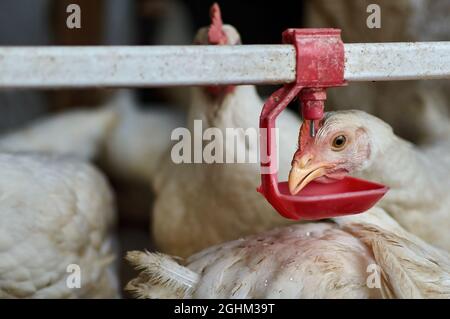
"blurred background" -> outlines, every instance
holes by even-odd
[[[0,45],[127,45],[190,44],[197,29],[209,24],[209,8],[214,1],[210,0],[1,0],[0,5]],[[450,41],[450,24],[447,19],[450,12],[450,0],[403,0],[391,1],[339,0],[291,1],[285,0],[271,1],[219,1],[224,22],[235,26],[240,33],[244,44],[269,44],[280,43],[282,31],[289,27],[331,27],[342,28],[344,42],[440,41]],[[423,122],[414,120],[428,104],[432,103],[446,115],[450,97],[448,81],[411,81],[407,82],[359,83],[330,91],[327,109],[359,108],[376,115],[393,125],[396,133],[416,143],[425,143],[420,139]],[[44,91],[0,90],[0,135],[38,118],[80,107],[100,107],[112,94],[110,90],[91,89],[87,90],[50,90]],[[152,248],[148,233],[149,222],[132,218],[134,211],[151,211],[151,193],[147,185],[133,185],[110,176],[110,181],[118,196],[120,244],[123,250]],[[147,108],[163,103],[186,107],[188,88],[166,88],[132,90],[140,107]],[[66,28],[67,5],[77,3],[82,9],[82,29],[70,29]],[[373,2],[381,6],[381,28],[369,29],[366,24],[367,6]],[[132,277],[127,267],[122,266],[122,283]],[[260,88],[260,93],[267,96],[274,88],[269,86]],[[407,121],[401,120],[409,113]]]

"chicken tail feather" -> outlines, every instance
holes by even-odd
[[[171,257],[163,254],[137,251],[131,251],[127,253],[126,259],[138,270],[142,272],[139,277],[129,282],[125,289],[129,291],[139,298],[183,298],[190,297],[199,280],[199,275],[187,268],[179,264]]]

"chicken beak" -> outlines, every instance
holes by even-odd
[[[326,169],[332,166],[327,163],[318,163],[312,164],[312,156],[306,155],[298,160],[294,159],[289,175],[288,182],[289,190],[291,195],[295,195],[301,191],[304,187],[312,181],[326,174]]]

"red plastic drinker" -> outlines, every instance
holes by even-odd
[[[260,116],[260,140],[261,186],[257,189],[282,216],[292,219],[320,219],[360,213],[369,209],[379,201],[388,190],[386,186],[368,181],[349,177],[339,181],[325,184],[314,182],[310,183],[296,195],[291,195],[286,182],[278,183],[275,129],[275,119],[297,95],[301,101],[303,120],[317,121],[323,118],[324,104],[326,97],[326,88],[345,85],[344,76],[344,49],[339,29],[288,29],[283,34],[283,42],[294,44],[297,53],[296,82],[284,86],[272,94],[266,102]]]

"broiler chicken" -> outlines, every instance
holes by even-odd
[[[98,156],[105,140],[117,121],[117,114],[111,109],[105,108],[98,110],[79,110],[55,115],[35,121],[23,128],[18,129],[0,137],[0,151],[7,152],[36,152],[74,156],[81,159],[87,160],[91,160]]]
[[[154,186],[156,197],[153,213],[153,233],[158,248],[165,253],[183,256],[187,256],[205,247],[288,223],[289,221],[279,216],[256,190],[260,183],[259,163],[229,163],[175,164],[169,154],[163,160],[155,179]],[[264,102],[258,95],[255,86],[228,86],[226,87],[211,87],[193,88],[188,119],[188,124],[191,134],[198,134],[194,128],[194,120],[201,120],[204,132],[209,128],[219,128],[225,137],[227,128],[236,128],[240,130],[233,150],[221,140],[215,139],[223,153],[223,159],[228,152],[245,149],[249,158],[258,158],[257,143],[248,143],[244,131],[252,128],[257,136],[259,117]],[[278,126],[282,128],[279,135],[281,175],[287,177],[289,164],[291,160],[290,156],[296,147],[295,142],[301,120],[294,114],[285,110],[278,119]],[[240,38],[237,32],[232,26],[222,25],[217,6],[213,6],[212,13],[213,23],[210,28],[204,28],[199,31],[195,40],[197,44],[218,43],[236,45],[240,43]]]
[[[46,156],[27,153],[0,153],[0,298],[112,298],[118,296],[117,278],[112,263],[114,257],[112,250],[111,232],[115,219],[115,215],[111,191],[104,177],[90,165],[68,157]],[[79,288],[68,285],[69,275],[76,275],[72,270],[79,268],[81,284]]]
[[[360,215],[334,219],[336,223],[320,223],[298,224],[218,245],[197,253],[186,260],[177,261],[166,255],[136,251],[128,253],[127,258],[141,272],[139,276],[128,283],[126,289],[139,298],[344,298],[450,298],[450,256],[445,252],[435,248],[403,230],[400,226],[379,208],[374,208]]]
[[[116,176],[123,179],[141,182],[151,185],[157,170],[161,158],[173,142],[170,139],[172,130],[178,127],[183,127],[186,121],[186,116],[184,112],[168,105],[164,106],[151,105],[149,109],[140,109],[131,92],[127,90],[120,90],[116,95],[105,107],[114,111],[117,115],[116,125],[110,132],[105,139],[105,149],[102,156],[110,172]]]
[[[381,183],[390,187],[389,191],[378,204],[407,230],[431,244],[450,250],[450,197],[448,191],[450,187],[450,125],[443,126],[441,130],[447,130],[447,138],[436,142],[434,145],[420,148],[396,136],[391,127],[379,119],[362,111],[328,112],[322,122],[317,124],[319,128],[315,137],[311,138],[309,134],[309,123],[305,123],[301,129],[299,139],[299,148],[294,157],[289,178],[289,187],[292,194],[296,194],[311,181],[330,182],[351,174]]]
[[[406,142],[396,137],[389,126],[380,120],[361,111],[348,111],[327,114],[322,123],[316,123],[319,128],[314,138],[310,137],[309,121],[304,123],[300,132],[299,149],[294,158],[289,178],[290,191],[295,194],[312,180],[331,182],[355,171],[371,172],[391,187],[391,193],[379,204],[400,221],[400,225],[380,207],[376,207],[362,214],[332,219],[334,223],[320,223],[300,224],[273,230],[246,238],[215,246],[200,252],[178,263],[170,257],[156,253],[129,252],[127,259],[141,271],[140,275],[129,283],[125,288],[141,298],[450,298],[450,257],[448,253],[427,243],[401,227],[402,223],[429,240],[445,243],[448,219],[444,219],[446,210],[429,197],[444,195],[446,187],[441,180],[439,185],[444,189],[439,192],[436,184],[426,190],[419,188],[409,197],[410,188],[418,185],[413,182],[426,183],[432,178],[427,171],[432,168],[442,175],[449,159],[448,155],[435,159],[432,165],[425,155]],[[429,228],[434,218],[434,237],[423,236],[422,228],[416,229],[404,221],[415,220],[418,213]],[[428,207],[418,206],[420,194]],[[428,152],[439,152],[437,146]],[[446,146],[441,146],[443,155]],[[411,204],[404,200],[415,200]],[[402,173],[401,169],[411,171]]]
[[[0,150],[7,152],[34,152],[74,156],[86,160],[94,160],[101,159],[111,172],[115,176],[129,180],[143,182],[151,185],[156,170],[161,157],[171,145],[170,135],[173,129],[185,125],[185,113],[171,106],[157,106],[153,105],[147,110],[141,110],[138,104],[134,99],[131,90],[118,90],[109,101],[100,108],[95,110],[78,110],[50,116],[33,122],[25,127],[17,129],[0,137]]]

